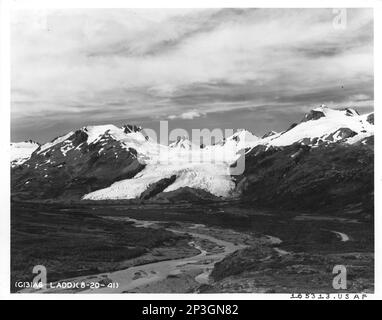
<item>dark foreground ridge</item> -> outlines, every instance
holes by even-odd
[[[374,138],[370,137],[355,145],[335,144],[313,148],[303,145],[295,144],[283,148],[275,147],[263,152],[262,146],[256,147],[246,155],[246,166],[244,174],[237,179],[237,186],[243,198],[269,207],[294,209],[314,211],[325,210],[345,210],[361,214],[371,219],[373,215],[374,197]]]

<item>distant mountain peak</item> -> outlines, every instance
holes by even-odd
[[[189,150],[191,149],[193,145],[191,141],[185,136],[181,136],[183,137],[178,137],[177,140],[169,144],[169,147],[172,148],[176,148]]]
[[[345,114],[348,116],[358,116],[360,115],[358,111],[356,109],[348,107],[349,108],[340,109],[341,111],[345,111]]]
[[[142,131],[142,127],[141,126],[126,124],[124,125],[123,126],[124,132],[127,133],[140,132]]]
[[[237,131],[231,136],[226,139],[226,142],[230,140],[232,140],[238,143],[245,144],[245,145],[248,144],[255,142],[259,140],[259,137],[258,137],[248,130],[244,129],[237,129]]]
[[[325,117],[329,108],[325,105],[320,105],[322,106],[313,109],[307,113],[305,115],[302,121],[303,122],[313,120],[317,120],[323,117]]]
[[[345,115],[351,117],[360,115],[358,111],[354,108],[348,107],[339,109],[335,109],[327,107],[326,105],[322,104],[321,106],[313,109],[307,113],[305,115],[302,121],[300,122],[304,122],[312,120],[317,120],[323,117],[331,117],[337,115]]]
[[[262,136],[262,139],[267,138],[273,136],[277,134],[277,132],[272,130],[273,131],[270,131],[266,133]]]
[[[35,141],[31,139],[27,140],[25,140],[24,143],[28,143],[40,146],[40,143]]]

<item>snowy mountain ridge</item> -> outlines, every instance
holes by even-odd
[[[11,167],[14,167],[22,164],[29,159],[31,155],[34,151],[40,147],[38,143],[31,140],[28,141],[12,143],[11,142],[10,148],[11,146],[11,157],[10,159],[11,163]]]
[[[273,135],[264,139],[261,144],[276,146],[286,146],[298,142],[313,146],[326,143],[332,143],[344,140],[343,142],[351,144],[355,143],[360,140],[374,134],[374,124],[366,120],[370,114],[360,115],[354,109],[348,108],[341,110],[336,110],[322,106],[313,110],[305,115],[304,119],[297,125],[279,134]]]
[[[272,148],[282,148],[296,144],[316,148],[341,143],[350,145],[357,144],[374,135],[374,121],[373,114],[360,115],[353,109],[335,110],[323,106],[314,109],[305,115],[301,122],[280,133],[271,132],[260,138],[245,130],[240,130],[218,143],[201,148],[183,136],[167,146],[159,143],[147,137],[141,127],[130,125],[119,127],[113,125],[87,126],[59,137],[41,146],[37,144],[11,144],[12,155],[11,164],[13,168],[28,172],[33,178],[25,179],[26,174],[20,176],[17,184],[21,190],[28,190],[42,181],[47,181],[57,175],[64,176],[70,189],[75,187],[80,193],[88,185],[88,192],[83,193],[81,197],[88,200],[117,199],[133,199],[142,197],[146,191],[155,188],[164,193],[187,187],[204,190],[218,197],[229,197],[235,193],[235,180],[231,173],[231,167],[242,157],[261,145],[265,151]]]

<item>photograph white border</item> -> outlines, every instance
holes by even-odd
[[[223,300],[271,300],[290,299],[290,294],[268,294],[246,293],[218,294],[98,294],[51,294],[47,295],[37,294],[10,294],[10,170],[9,166],[10,152],[10,22],[11,10],[24,9],[63,8],[222,8],[226,7],[231,8],[337,8],[374,8],[374,110],[376,119],[375,148],[375,294],[368,294],[368,299],[382,299],[382,263],[381,259],[382,245],[382,220],[380,216],[381,212],[381,188],[382,176],[381,165],[382,161],[381,148],[379,141],[380,133],[378,104],[381,100],[381,75],[382,65],[380,61],[382,55],[381,38],[382,22],[382,1],[372,1],[368,0],[360,1],[349,0],[319,1],[288,1],[208,0],[179,1],[171,0],[142,0],[138,1],[112,0],[0,0],[0,29],[1,33],[0,54],[1,59],[0,72],[1,76],[0,109],[0,145],[1,149],[0,196],[1,201],[0,224],[0,299],[12,299],[16,300],[43,299],[50,300],[63,299],[67,300],[71,299],[82,300],[88,299],[99,300],[119,299],[134,300],[208,300],[216,299]]]

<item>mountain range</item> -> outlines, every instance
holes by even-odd
[[[272,131],[259,138],[247,130],[240,130],[213,145],[206,146],[193,143],[184,136],[166,146],[156,142],[145,134],[141,127],[133,125],[116,126],[112,125],[87,126],[58,137],[45,144],[30,141],[11,143],[11,197],[16,200],[118,200],[167,202],[213,200],[236,200],[255,203],[260,205],[292,209],[296,208],[313,210],[321,208],[354,210],[369,214],[373,210],[374,144],[374,113],[361,115],[353,108],[333,109],[322,106],[312,110],[304,116],[302,120],[291,125],[287,130],[280,132]],[[244,163],[244,169],[238,174],[231,174],[238,163]]]

